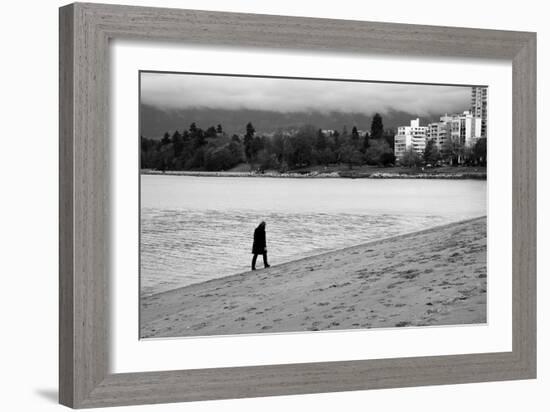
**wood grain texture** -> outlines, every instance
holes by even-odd
[[[77,3],[60,8],[60,373],[60,403],[75,408],[293,394],[533,378],[536,373],[536,208],[536,144],[536,37],[533,33],[260,15]],[[252,47],[293,49],[298,52],[311,50],[338,53],[374,53],[467,58],[492,58],[513,61],[513,138],[514,144],[513,169],[513,351],[502,353],[263,366],[122,374],[109,373],[108,317],[109,289],[108,197],[109,155],[108,116],[109,40],[118,38]]]
[[[536,375],[536,37],[532,36],[517,53],[513,60],[513,143],[514,147],[513,156],[513,277],[513,350],[521,359],[522,366],[529,370],[533,377]]]
[[[74,355],[73,346],[74,334],[73,319],[73,258],[72,254],[73,244],[73,185],[73,113],[74,109],[73,92],[73,40],[74,21],[67,7],[64,13],[60,13],[59,26],[60,30],[59,59],[60,63],[59,84],[59,125],[60,131],[59,154],[59,277],[59,398],[63,404],[73,404],[73,393],[74,371],[73,359]]]

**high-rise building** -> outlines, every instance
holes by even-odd
[[[486,138],[487,136],[487,87],[477,86],[472,87],[471,102],[471,112],[474,117],[481,119],[481,137]]]

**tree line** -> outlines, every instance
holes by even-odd
[[[355,125],[349,133],[345,125],[341,130],[323,130],[312,125],[304,125],[296,129],[288,130],[280,130],[271,135],[257,134],[252,122],[246,124],[243,135],[234,134],[230,136],[225,133],[221,124],[203,129],[192,122],[188,129],[182,131],[166,132],[161,140],[141,137],[141,168],[161,170],[196,170],[219,171],[228,170],[242,163],[247,163],[251,170],[275,170],[282,172],[319,165],[344,164],[350,169],[356,165],[394,166],[397,160],[394,154],[394,130],[384,130],[382,117],[377,113],[372,120],[370,130],[361,134]],[[433,140],[428,140],[424,152],[420,154],[411,149],[399,160],[399,164],[408,167],[418,167],[423,165],[454,164],[486,166],[486,139],[482,138],[472,147],[466,147],[461,143],[447,139],[440,151]]]
[[[351,168],[355,165],[379,165],[386,166],[395,164],[394,147],[394,130],[384,130],[382,117],[377,113],[373,118],[369,132],[360,133],[355,125],[349,133],[345,125],[341,131],[335,130],[325,131],[312,125],[304,125],[294,130],[280,130],[269,136],[257,134],[251,121],[245,126],[244,134],[240,136],[236,134],[229,136],[225,133],[221,124],[203,129],[192,123],[188,129],[171,133],[166,132],[161,140],[141,137],[141,168],[161,170],[202,170],[215,171],[228,170],[243,162],[248,163],[252,169],[266,170],[274,169],[282,172],[317,165],[344,164]]]

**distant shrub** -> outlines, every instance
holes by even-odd
[[[369,142],[369,147],[366,149],[365,154],[367,164],[372,165],[386,165],[390,164],[395,163],[395,157],[392,150],[389,145],[385,139],[371,139]]]
[[[206,170],[213,171],[227,170],[231,168],[237,164],[236,160],[232,153],[226,146],[219,148],[210,148],[206,151],[204,159],[204,166]]]
[[[279,169],[279,164],[276,155],[267,151],[268,150],[262,149],[258,154],[256,159],[259,165],[259,170],[263,171],[271,169]]]
[[[415,151],[411,148],[404,153],[400,160],[400,164],[407,167],[417,167],[421,165],[423,161],[421,156]]]

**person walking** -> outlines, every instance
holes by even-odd
[[[255,230],[254,234],[252,250],[253,257],[251,267],[252,270],[256,270],[256,264],[257,257],[260,253],[263,258],[264,267],[269,269],[270,265],[268,263],[267,258],[266,235],[265,230],[266,224],[263,220]]]

